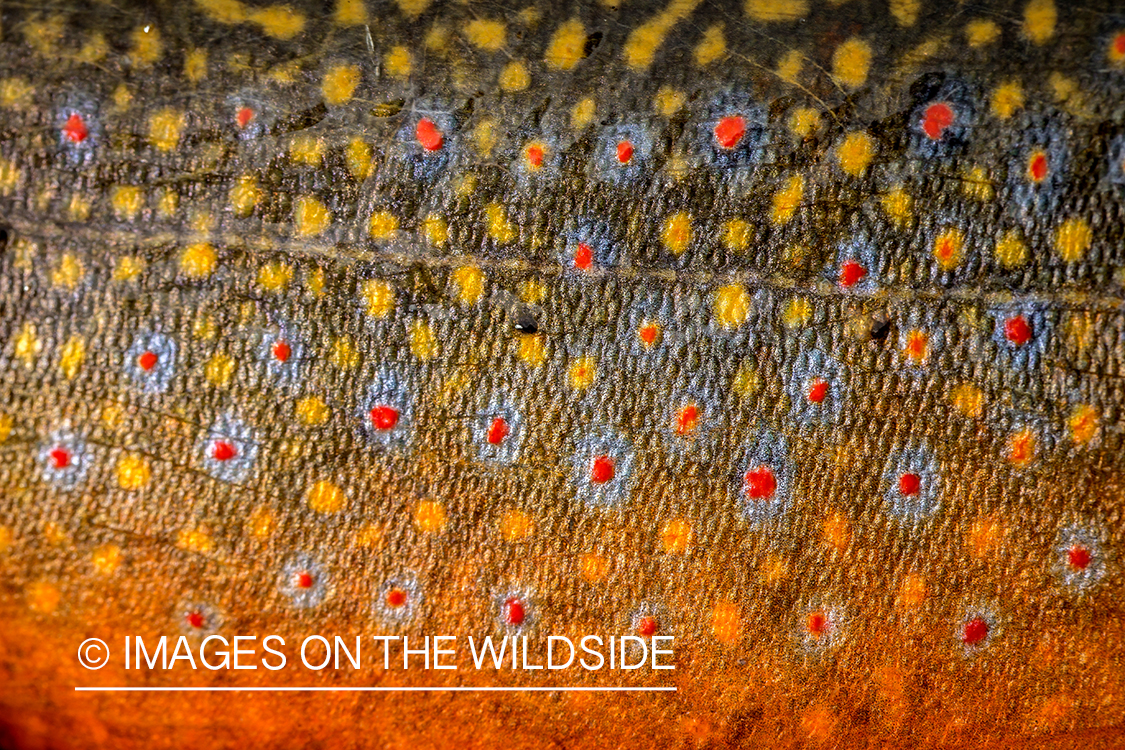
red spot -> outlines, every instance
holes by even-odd
[[[385,599],[388,606],[397,608],[402,606],[406,603],[407,595],[402,589],[394,588],[387,592]]]
[[[61,447],[58,447],[50,451],[49,455],[53,464],[56,469],[63,469],[69,466],[71,461],[71,454],[65,449]]]
[[[137,361],[142,370],[149,372],[156,366],[159,358],[157,354],[151,351],[146,351],[139,356]]]
[[[599,484],[603,484],[613,479],[615,472],[615,462],[611,457],[603,455],[598,455],[593,458],[590,473],[590,478],[592,482]]]
[[[853,260],[848,260],[842,266],[840,272],[839,281],[842,286],[847,288],[852,286],[862,279],[866,274],[866,269],[860,264]]]
[[[398,410],[386,405],[378,405],[373,408],[370,413],[371,420],[374,427],[379,430],[391,430],[396,426],[399,416]]]
[[[215,460],[223,462],[233,459],[237,454],[237,449],[232,443],[225,441],[214,441],[212,449],[212,456]]]
[[[1028,166],[1028,173],[1031,179],[1035,182],[1041,182],[1047,177],[1049,169],[1048,159],[1045,154],[1038,152],[1033,155],[1030,160]]]
[[[272,353],[277,360],[283,363],[287,361],[291,354],[291,347],[286,341],[277,341],[272,348]]]
[[[776,493],[777,481],[774,473],[769,467],[762,466],[747,471],[744,477],[744,486],[746,495],[753,500],[769,500]]]
[[[88,137],[88,130],[82,116],[77,113],[72,113],[68,118],[62,130],[67,139],[73,143],[80,143]]]
[[[500,445],[510,432],[510,428],[506,420],[500,417],[496,417],[493,421],[487,433],[487,440],[490,445]]]
[[[989,627],[986,621],[980,617],[976,617],[964,623],[962,635],[962,641],[967,645],[976,645],[982,642],[988,635],[989,631]]]
[[[1089,565],[1091,561],[1091,554],[1090,550],[1079,545],[1074,545],[1068,551],[1068,564],[1073,568],[1080,570],[1085,570]]]
[[[827,395],[829,387],[828,382],[818,378],[809,388],[807,397],[809,402],[819,404],[823,402]]]
[[[185,618],[186,622],[193,628],[197,629],[202,628],[205,623],[205,619],[201,612],[194,611],[187,614]]]
[[[301,589],[308,589],[312,587],[314,583],[314,577],[310,572],[306,571],[298,572],[294,577],[295,586]]]
[[[626,140],[618,143],[616,147],[616,157],[620,164],[628,164],[631,160],[634,154],[634,147],[632,143]]]
[[[740,116],[726,116],[721,119],[714,128],[714,133],[716,140],[723,149],[733,149],[743,138],[746,131],[746,123],[744,118]]]
[[[574,263],[575,267],[581,270],[588,270],[592,267],[593,257],[592,247],[585,243],[579,243],[574,255]]]
[[[444,137],[433,121],[427,118],[421,118],[417,124],[415,134],[418,141],[424,149],[431,152],[440,150],[444,144]]]
[[[814,611],[808,615],[806,626],[809,633],[819,638],[825,634],[829,627],[829,622],[826,614],[821,611]]]
[[[922,126],[923,131],[927,137],[933,140],[939,140],[943,135],[945,130],[954,123],[955,113],[948,103],[938,102],[928,106],[924,112]]]
[[[518,626],[524,622],[526,615],[525,607],[518,597],[510,597],[503,603],[503,619],[506,624]]]
[[[242,107],[237,113],[235,118],[239,128],[245,128],[255,116],[255,112],[249,107]]]
[[[646,345],[651,345],[655,342],[658,332],[657,326],[653,324],[648,324],[641,327],[638,332],[640,338]]]
[[[542,166],[544,155],[544,151],[542,147],[537,145],[531,145],[526,150],[526,157],[528,161],[532,166],[537,168]]]
[[[694,404],[690,404],[680,409],[677,415],[675,430],[678,435],[684,435],[695,430],[699,420],[699,408]]]
[[[1113,39],[1112,48],[1115,54],[1119,56],[1125,56],[1125,33],[1120,33]]]
[[[638,636],[645,637],[651,637],[658,631],[658,623],[655,617],[646,616],[639,619],[636,626],[635,631]]]
[[[1022,315],[1018,315],[1005,321],[1004,328],[1005,337],[1012,343],[1017,346],[1021,346],[1029,342],[1032,337],[1032,330],[1026,319]]]
[[[899,489],[901,494],[905,496],[914,496],[919,493],[921,484],[921,477],[915,473],[905,473],[900,476],[899,483]]]

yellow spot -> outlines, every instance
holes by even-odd
[[[767,583],[771,585],[777,584],[786,578],[789,574],[789,565],[785,559],[779,556],[771,554],[766,556],[761,563],[760,570],[762,576]]]
[[[216,353],[207,362],[204,369],[204,373],[207,380],[213,385],[220,387],[227,385],[230,381],[234,373],[236,366],[234,359],[227,355],[222,353]]]
[[[683,518],[675,518],[666,522],[660,530],[660,541],[662,550],[667,553],[685,553],[691,544],[693,531],[690,522]]]
[[[732,390],[741,397],[745,398],[753,395],[758,392],[761,386],[761,377],[753,361],[749,359],[745,359],[739,365],[732,379]]]
[[[420,15],[430,4],[430,0],[396,0],[396,2],[402,12],[410,18],[414,18]]]
[[[993,91],[991,99],[991,110],[996,117],[1002,120],[1008,119],[1024,105],[1025,98],[1021,83],[1013,80],[1002,83]]]
[[[385,534],[385,528],[379,525],[367,523],[357,531],[354,538],[354,544],[360,547],[377,548],[382,545]]]
[[[352,343],[348,338],[339,338],[333,342],[329,359],[330,363],[339,369],[344,370],[354,369],[359,363],[360,359],[360,355]]]
[[[592,122],[595,116],[596,106],[594,99],[590,98],[584,98],[577,103],[574,107],[571,114],[571,124],[574,129],[584,129]]]
[[[59,366],[65,378],[69,380],[73,379],[78,373],[84,361],[85,355],[85,343],[82,337],[76,335],[69,338],[63,348],[61,353]]]
[[[906,27],[912,26],[917,20],[921,7],[921,0],[890,0],[890,9],[891,13],[900,25]]]
[[[451,280],[456,287],[459,299],[462,304],[471,305],[475,304],[481,300],[484,294],[485,277],[483,272],[476,266],[467,265],[455,269],[451,275]]]
[[[836,153],[836,159],[841,169],[848,175],[859,177],[863,175],[875,154],[875,144],[871,137],[863,132],[853,132],[848,134],[837,148]]]
[[[444,245],[448,238],[448,227],[444,219],[436,213],[432,213],[423,221],[421,227],[423,235],[429,244],[436,247],[440,247]]]
[[[295,137],[289,144],[289,156],[294,163],[312,166],[320,166],[325,148],[324,140],[314,135],[302,134]]]
[[[413,321],[410,325],[410,347],[414,356],[422,360],[428,360],[433,358],[439,353],[434,333],[430,325],[423,321]]]
[[[347,496],[342,488],[328,480],[320,480],[309,486],[305,494],[305,501],[309,508],[316,512],[326,514],[339,512],[347,503]]]
[[[230,24],[245,22],[247,18],[247,10],[239,0],[196,0],[196,3],[204,13],[219,23]]]
[[[311,426],[321,425],[327,421],[331,414],[331,410],[324,401],[319,398],[311,395],[300,400],[296,404],[296,415],[299,421],[306,425]]]
[[[345,26],[362,25],[368,23],[368,15],[364,4],[364,0],[338,0],[334,17],[336,23],[341,26]]]
[[[800,175],[793,175],[786,181],[785,186],[776,192],[773,197],[773,210],[772,219],[774,224],[780,226],[789,223],[800,204],[803,196],[804,181]]]
[[[609,562],[605,557],[591,553],[582,553],[578,559],[578,565],[579,575],[588,582],[593,583],[603,579],[607,575],[609,567]]]
[[[568,376],[571,387],[577,390],[584,390],[590,387],[593,383],[596,377],[597,366],[595,358],[591,356],[583,356],[574,361],[571,365],[568,371]]]
[[[885,213],[897,224],[901,226],[907,222],[912,217],[912,199],[902,186],[896,186],[882,196],[880,202]]]
[[[1123,32],[1119,31],[1108,46],[1107,55],[1108,61],[1115,67],[1121,67],[1125,62],[1125,48],[1117,42]]]
[[[193,83],[198,83],[206,77],[208,63],[208,59],[206,50],[200,49],[195,49],[188,53],[185,58],[184,71],[185,76]]]
[[[116,217],[120,220],[132,221],[137,216],[144,204],[144,194],[142,188],[137,186],[116,186],[111,193],[111,203]]]
[[[623,51],[624,58],[628,66],[636,70],[644,70],[651,64],[657,52],[671,28],[693,11],[700,0],[672,0],[665,9],[634,29],[627,38]]]
[[[159,199],[158,208],[159,215],[164,218],[170,218],[174,216],[178,206],[178,195],[173,189],[169,188],[164,191]]]
[[[52,584],[46,581],[36,581],[27,586],[26,595],[28,605],[31,610],[40,614],[51,614],[56,610],[61,598],[59,590]]]
[[[0,81],[0,107],[11,109],[23,109],[32,104],[34,89],[24,78],[6,78]]]
[[[837,716],[827,707],[822,705],[814,705],[801,712],[800,724],[803,731],[814,743],[825,743],[833,736],[839,723]]]
[[[924,330],[914,329],[907,334],[906,342],[903,349],[903,355],[912,365],[923,365],[928,358],[930,349],[929,344],[929,336]]]
[[[502,537],[509,542],[519,541],[532,535],[535,528],[534,522],[530,515],[522,511],[516,510],[508,510],[500,520],[500,532]]]
[[[740,607],[735,603],[728,601],[721,601],[716,603],[711,614],[711,623],[712,631],[717,640],[724,643],[732,643],[739,639],[742,629],[742,620]]]
[[[809,300],[802,298],[793,298],[787,304],[782,314],[782,321],[784,326],[788,328],[796,328],[805,325],[811,318],[813,311],[812,305]]]
[[[412,62],[409,50],[403,46],[393,46],[384,58],[384,68],[389,76],[395,78],[405,78],[410,75],[412,68]]]
[[[0,413],[0,444],[4,443],[11,434],[14,424],[14,420],[10,415]]]
[[[275,5],[253,10],[248,13],[248,20],[261,26],[263,31],[268,35],[281,40],[289,40],[298,34],[304,29],[305,17],[286,5]]]
[[[994,196],[993,185],[988,175],[982,167],[976,166],[965,170],[962,185],[962,191],[966,196],[983,202],[992,200]]]
[[[777,67],[775,73],[782,81],[792,84],[796,83],[799,76],[803,68],[805,58],[803,54],[796,50],[791,50],[785,54],[779,62]],[[791,130],[793,121],[791,116],[790,124]],[[806,111],[804,107],[796,111]],[[815,116],[815,110],[806,110],[814,113]],[[802,138],[806,134],[801,134]]]
[[[129,107],[133,100],[133,96],[128,86],[123,83],[116,87],[112,96],[114,107],[117,111],[123,111]]]
[[[1054,246],[1059,255],[1064,261],[1073,262],[1080,260],[1092,243],[1092,232],[1090,226],[1083,218],[1070,218],[1061,223],[1056,231],[1054,239]]]
[[[91,554],[91,562],[95,570],[98,574],[106,576],[111,575],[116,571],[120,564],[121,550],[119,546],[112,544],[106,544],[96,547]]]
[[[69,540],[68,534],[63,526],[55,522],[50,522],[45,527],[43,533],[44,539],[50,544],[54,546],[60,546],[67,543]]]
[[[867,43],[857,38],[852,38],[842,43],[836,50],[833,56],[833,75],[846,89],[856,89],[863,85],[866,81],[872,57],[872,50]]]
[[[722,244],[730,251],[740,254],[745,253],[753,237],[753,226],[745,220],[740,218],[728,220],[723,226],[722,233]]]
[[[825,519],[822,529],[822,537],[825,544],[839,551],[845,550],[850,542],[851,534],[847,517],[839,512],[834,512]]]
[[[0,195],[9,196],[14,191],[22,176],[22,170],[20,170],[14,161],[0,158]]]
[[[237,216],[248,216],[261,199],[261,192],[253,175],[242,175],[230,190],[229,197],[232,208]]]
[[[658,91],[654,100],[654,105],[657,112],[663,116],[670,117],[679,112],[683,107],[686,101],[685,96],[679,91],[670,87],[665,86]]]
[[[294,217],[297,235],[303,237],[314,236],[324,231],[332,221],[332,215],[324,204],[316,198],[311,196],[303,196],[297,200],[294,212]]]
[[[202,554],[207,554],[213,551],[214,547],[214,541],[209,531],[205,528],[200,527],[192,529],[182,529],[177,533],[176,546],[181,549]]]
[[[358,180],[365,180],[373,171],[372,159],[373,153],[372,147],[365,141],[359,138],[353,138],[348,145],[345,152],[349,172]]]
[[[330,69],[324,77],[321,87],[325,102],[330,105],[337,105],[345,103],[351,99],[360,81],[360,69],[354,65],[339,65]]]
[[[679,212],[667,218],[664,224],[662,232],[662,239],[664,247],[675,255],[679,256],[688,248],[692,239],[692,229],[690,215],[684,212]]]
[[[501,244],[511,243],[516,237],[516,230],[507,217],[507,213],[502,205],[498,203],[491,203],[486,206],[485,212],[488,224],[488,234],[492,239]]]
[[[73,290],[84,277],[85,272],[82,262],[75,256],[68,253],[61,258],[59,264],[52,274],[52,282],[54,286]]]
[[[723,31],[723,24],[714,24],[706,30],[701,40],[694,50],[695,61],[700,66],[706,66],[724,57],[726,53],[726,42]]]
[[[530,83],[530,75],[525,65],[521,62],[517,61],[513,61],[504,67],[499,77],[499,85],[502,90],[508,92],[516,92],[525,90]]]
[[[746,0],[745,10],[752,20],[763,22],[790,22],[799,20],[805,17],[808,12],[808,0]]]
[[[216,223],[214,215],[208,210],[201,208],[195,208],[189,220],[189,224],[194,231],[201,234],[209,233],[214,227]]]
[[[1030,0],[1024,11],[1023,32],[1026,38],[1036,44],[1043,44],[1054,36],[1057,18],[1057,12],[1053,0]]]
[[[991,44],[1000,38],[1001,31],[999,26],[995,22],[988,20],[974,20],[967,24],[965,30],[966,39],[970,47],[977,48]]]
[[[525,281],[520,285],[519,294],[521,299],[529,304],[539,304],[546,298],[547,289],[545,285],[541,280],[532,278]]]
[[[217,257],[214,249],[209,243],[199,243],[188,246],[183,252],[180,259],[180,269],[186,275],[192,278],[205,278],[211,274],[216,264]]]
[[[23,362],[27,368],[31,368],[34,364],[42,348],[42,345],[36,334],[36,328],[32,323],[28,322],[23,325],[20,333],[16,339],[14,347],[15,356]]]
[[[582,23],[577,19],[572,19],[561,24],[554,34],[544,56],[544,61],[549,68],[567,71],[573,69],[585,56],[585,47],[587,38],[586,31]]]
[[[185,116],[181,111],[170,108],[165,108],[156,113],[148,120],[148,140],[156,148],[161,151],[170,151],[178,145],[185,120]]]
[[[750,296],[745,287],[737,283],[720,287],[716,292],[713,305],[713,317],[721,327],[728,329],[736,328],[744,324],[749,316],[751,305]]]
[[[144,456],[134,453],[127,453],[120,457],[116,465],[116,476],[118,484],[123,490],[134,491],[144,488],[149,482],[151,478],[151,469],[147,460]]]
[[[1037,438],[1033,430],[1026,428],[1012,434],[1008,439],[1006,446],[1006,459],[1018,468],[1023,468],[1029,465],[1034,461],[1037,450]]]
[[[932,253],[941,268],[948,271],[956,267],[961,262],[964,240],[964,235],[959,229],[949,228],[940,233],[935,239],[933,244]]]
[[[75,57],[75,61],[82,64],[97,64],[103,61],[109,52],[109,48],[104,34],[98,31],[90,33],[88,40],[79,51]]]
[[[90,201],[80,193],[73,193],[67,210],[70,217],[73,221],[85,221],[89,217],[91,206]]]
[[[440,502],[429,500],[419,502],[414,514],[414,522],[419,531],[426,533],[433,533],[441,531],[444,527],[447,521],[445,508]]]
[[[163,48],[159,31],[153,26],[147,25],[135,29],[131,36],[132,40],[132,49],[130,55],[131,60],[135,68],[147,68],[160,59],[163,53]]]
[[[1074,442],[1079,445],[1085,445],[1093,439],[1097,432],[1100,421],[1098,411],[1092,406],[1085,404],[1080,404],[1072,411],[1067,421],[1071,436]]]
[[[545,361],[547,354],[545,342],[545,337],[541,334],[521,334],[518,338],[519,344],[517,357],[530,367],[536,368],[542,365]]]
[[[1007,534],[1007,530],[996,517],[986,516],[975,520],[966,533],[965,541],[967,549],[972,556],[982,560],[994,556],[998,545]]]
[[[1027,262],[1029,255],[1028,248],[1021,238],[1020,233],[1016,230],[1008,230],[996,244],[995,253],[997,259],[1004,268],[1017,268]]]
[[[908,573],[903,578],[898,590],[896,605],[901,609],[907,610],[914,609],[921,605],[927,597],[928,589],[925,579],[917,573]]]
[[[967,417],[978,418],[983,414],[984,395],[982,390],[972,384],[964,383],[953,388],[949,396],[951,404],[956,411]]]
[[[260,505],[253,510],[247,520],[247,529],[250,534],[255,537],[261,539],[269,537],[276,525],[276,519],[272,511],[266,506]]]
[[[506,26],[503,22],[495,20],[477,19],[469,22],[465,27],[464,33],[467,40],[473,45],[484,50],[495,52],[504,46],[506,34]]]
[[[372,238],[382,240],[391,238],[398,230],[398,220],[390,211],[384,210],[373,212],[369,222],[369,233]]]
[[[292,280],[293,270],[291,266],[280,261],[273,261],[264,265],[259,269],[258,278],[258,284],[266,291],[275,292],[284,290]]]

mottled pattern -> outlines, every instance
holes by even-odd
[[[1124,741],[1125,357],[1125,10],[1038,0],[996,6],[914,0],[536,3],[516,7],[406,0],[305,7],[226,0],[124,5],[0,6],[0,613],[0,743],[23,747],[468,747],[1111,746]],[[84,638],[266,634],[303,635],[674,635],[675,671],[529,673],[382,669],[224,673],[78,668],[73,651]],[[675,694],[74,695],[73,686],[88,685],[676,685]]]

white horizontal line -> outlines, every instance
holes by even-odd
[[[464,686],[442,687],[129,687],[125,686],[113,687],[102,687],[74,687],[75,691],[102,692],[670,692],[675,692],[679,688],[672,686],[650,687],[468,687]]]

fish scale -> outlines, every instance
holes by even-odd
[[[851,4],[640,2],[507,7],[421,1],[279,4],[199,0],[186,4],[2,8],[0,18],[0,582],[0,663],[12,687],[0,696],[0,744],[28,748],[257,743],[281,747],[334,743],[607,747],[919,746],[1118,741],[1125,708],[1121,676],[1122,355],[1125,16],[1109,2],[1094,8],[1040,0],[957,9],[916,1]],[[388,670],[384,668],[225,672],[80,669],[73,647],[92,635],[108,641],[265,633],[340,636],[673,635],[675,671]],[[676,687],[670,694],[386,695],[151,695],[74,693],[88,686]]]

